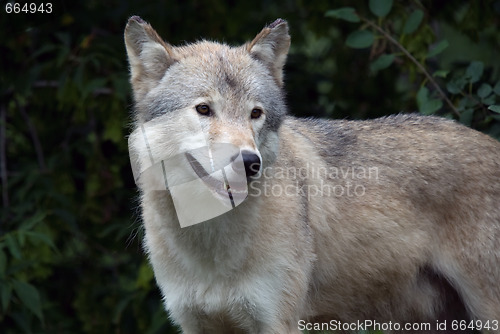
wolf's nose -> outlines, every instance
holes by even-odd
[[[244,151],[241,151],[242,158],[246,176],[250,177],[254,176],[259,172],[261,164],[261,161],[258,155],[250,151]],[[237,168],[236,164],[233,164],[233,169],[237,172],[242,172],[242,170],[236,170],[235,168]]]
[[[245,169],[246,176],[249,177],[255,176],[259,171],[260,169],[261,163],[260,159],[258,155],[252,152],[246,151],[242,151],[242,157]]]

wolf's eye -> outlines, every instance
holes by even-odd
[[[206,116],[210,114],[210,110],[209,106],[204,104],[201,104],[196,106],[196,111],[201,114]]]
[[[252,119],[256,119],[260,117],[262,114],[263,113],[261,109],[256,108],[251,111],[251,117]]]

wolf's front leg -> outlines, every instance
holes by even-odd
[[[265,324],[255,319],[246,318],[226,322],[223,319],[227,320],[228,318],[222,315],[219,317],[212,317],[200,316],[200,314],[186,313],[182,321],[178,322],[182,329],[182,334],[301,334],[301,332],[298,328],[298,321],[280,320]]]

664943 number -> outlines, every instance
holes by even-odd
[[[453,320],[451,324],[452,325],[452,329],[453,331],[460,330],[477,330],[479,331],[484,330],[491,331],[489,330],[496,331],[499,329],[499,321],[497,320],[488,320],[484,322],[480,320],[475,320],[469,321],[463,320],[459,321],[457,320]]]
[[[24,13],[28,14],[29,13],[33,14],[36,13],[44,13],[51,14],[53,9],[51,2],[36,4],[38,3],[14,3],[10,2],[5,5],[5,11],[9,14],[13,13],[15,14]]]

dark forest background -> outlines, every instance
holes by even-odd
[[[364,119],[402,112],[417,112],[451,118],[500,139],[500,0],[457,1],[451,0],[389,1],[349,0],[224,1],[216,0],[174,1],[77,1],[53,0],[51,13],[26,13],[12,2],[0,1],[0,169],[1,189],[0,230],[0,333],[175,333],[163,309],[153,275],[141,248],[142,233],[137,205],[137,193],[128,159],[127,141],[132,103],[122,31],[129,16],[138,15],[152,24],[162,37],[172,44],[181,44],[203,38],[237,44],[253,38],[264,25],[279,17],[289,20],[292,38],[292,45],[286,69],[286,87],[290,112],[295,115],[349,119]]]

